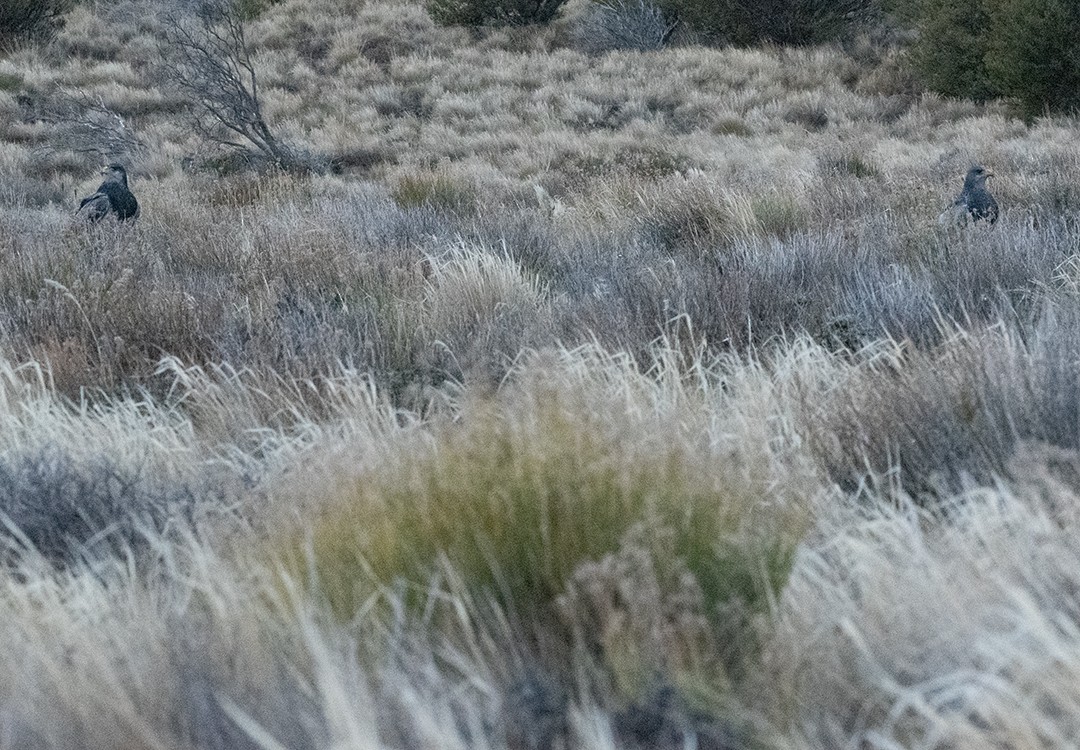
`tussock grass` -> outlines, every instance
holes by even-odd
[[[497,410],[483,406],[465,409],[464,424],[435,434],[432,445],[399,466],[361,474],[346,486],[335,486],[324,515],[294,544],[302,564],[311,564],[315,583],[340,615],[350,617],[375,587],[401,581],[421,589],[443,556],[480,592],[527,618],[548,609],[579,565],[615,551],[630,529],[640,525],[646,551],[668,532],[673,536],[668,554],[684,561],[701,588],[706,610],[735,598],[757,608],[783,580],[789,546],[798,535],[798,513],[792,510],[791,527],[777,529],[778,538],[752,527],[756,508],[774,499],[764,476],[771,471],[767,457],[753,456],[766,465],[746,465],[732,458],[730,471],[716,471],[707,446],[700,446],[667,414],[649,413],[641,395],[615,392],[603,383],[560,383],[559,367],[541,382],[505,393]],[[630,362],[585,355],[596,370],[613,372],[607,377],[635,379]]]
[[[933,354],[901,350],[837,389],[826,411],[817,404],[807,404],[809,423],[821,428],[814,442],[834,479],[851,487],[861,482],[868,469],[875,473],[898,472],[892,479],[912,494],[960,491],[966,484],[984,485],[1017,469],[1010,462],[1018,444],[1032,441],[1071,450],[1080,444],[1073,395],[1077,373],[1071,314],[1049,312],[1023,333],[1011,322],[978,333],[956,332]]]
[[[983,742],[1056,742],[1076,719],[1068,674],[1075,668],[1069,596],[1059,593],[1069,584],[1070,531],[1059,526],[1039,502],[1003,488],[969,492],[957,497],[948,525],[911,508],[863,510],[845,531],[811,551],[797,565],[781,611],[769,661],[798,686],[778,703],[783,719],[805,747],[825,747],[837,741],[863,737],[898,743],[946,742],[969,748]],[[1036,461],[1024,468],[1036,475],[1045,470]],[[837,708],[859,706],[858,715]],[[880,592],[867,600],[860,592]],[[1056,496],[1071,508],[1073,501]]]
[[[391,194],[395,202],[404,208],[427,205],[445,210],[474,211],[476,207],[476,197],[473,189],[468,184],[460,184],[447,175],[441,174],[431,175],[403,175],[393,189]]]

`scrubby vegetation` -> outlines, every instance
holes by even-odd
[[[743,45],[766,42],[787,45],[805,45],[832,41],[848,33],[879,11],[879,4],[873,0],[660,0],[659,5],[672,15],[714,40]]]
[[[481,26],[486,25],[502,25],[517,26],[548,23],[557,16],[566,0],[428,0],[427,7],[432,17],[436,22],[447,25]]]
[[[997,77],[1024,24],[967,63],[990,88],[954,99],[924,89],[903,31],[869,27],[858,3],[787,38],[763,31],[729,39],[796,46],[702,46],[703,29],[662,3],[569,3],[542,25],[447,25],[424,0],[286,0],[230,5],[231,17],[166,16],[148,0],[75,4],[48,36],[24,37],[0,58],[0,660],[0,745],[24,748],[607,748],[1064,747],[1080,725],[1077,544],[1080,503],[1080,164],[1076,120],[1018,109]],[[94,189],[101,158],[125,160],[143,213],[134,225],[74,223],[74,198]],[[937,219],[973,161],[989,165],[1002,214],[996,225],[942,226]],[[225,44],[169,73],[152,63],[183,28]],[[891,2],[894,22],[915,26],[921,6]],[[218,80],[193,74],[217,61],[234,67]],[[811,19],[825,4],[780,4]],[[842,46],[807,46],[848,28]],[[237,87],[213,99],[213,80]],[[1005,3],[985,5],[990,25]]]
[[[1080,30],[1080,6],[1069,0],[895,0],[901,15],[919,31],[914,47],[914,60],[922,78],[933,90],[952,96],[963,96],[983,100],[996,96],[1010,96],[1029,118],[1049,112],[1076,113],[1080,107],[1080,61],[1075,53],[1075,39]]]
[[[0,4],[0,50],[28,41],[46,39],[63,24],[63,14],[73,5],[73,0],[3,0]]]

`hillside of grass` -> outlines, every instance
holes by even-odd
[[[287,170],[209,140],[190,120],[198,104],[173,86],[158,61],[165,5],[126,0],[74,3],[51,34],[0,46],[0,640],[0,748],[483,748],[521,750],[645,748],[1066,748],[1080,725],[1080,123],[1064,115],[1018,118],[1013,101],[950,99],[921,88],[904,45],[866,30],[832,46],[725,48],[682,33],[658,50],[597,51],[587,4],[571,2],[551,25],[508,28],[437,26],[420,0],[287,0],[246,5],[244,25],[266,123],[297,159]],[[124,162],[143,212],[135,224],[74,221],[78,199],[95,191],[103,159]],[[973,162],[990,166],[1002,217],[992,226],[939,223]]]

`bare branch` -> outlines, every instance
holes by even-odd
[[[299,155],[297,150],[282,142],[269,127],[263,114],[256,69],[246,37],[244,22],[234,0],[199,0],[194,10],[184,13],[171,9],[164,13],[159,40],[162,64],[161,73],[165,81],[191,102],[194,108],[196,131],[205,139],[218,145],[248,151],[252,148],[270,163],[287,170],[310,169],[310,162]]]

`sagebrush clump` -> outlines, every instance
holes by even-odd
[[[603,0],[590,3],[575,29],[579,47],[594,54],[614,50],[647,50],[663,48],[681,23],[668,18],[659,6],[648,0]]]

